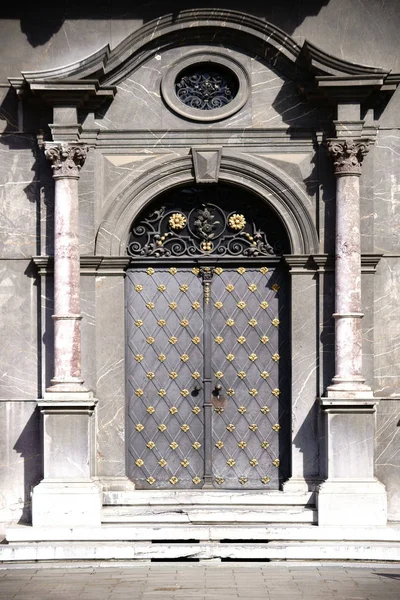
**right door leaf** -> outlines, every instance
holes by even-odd
[[[283,442],[288,436],[287,418],[290,408],[283,372],[284,362],[283,358],[287,351],[287,342],[284,338],[286,313],[284,291],[278,269],[242,266],[237,268],[216,269],[212,284],[212,364],[215,383],[221,385],[220,395],[227,398],[226,407],[214,406],[213,419],[213,465],[214,485],[221,488],[238,489],[279,489],[280,482],[286,474],[282,468],[287,462],[288,446]]]

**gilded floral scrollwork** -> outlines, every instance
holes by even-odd
[[[177,257],[215,254],[219,256],[251,257],[275,255],[276,253],[268,241],[266,234],[255,221],[253,206],[246,206],[247,212],[240,206],[242,212],[233,212],[229,199],[216,200],[216,203],[200,201],[200,195],[196,201],[180,207],[168,202],[144,216],[141,221],[132,228],[128,245],[128,254],[133,257]],[[240,267],[236,270],[241,274],[246,271],[245,267]],[[172,267],[170,271],[172,275],[177,267]],[[260,215],[260,225],[265,225]],[[218,267],[220,275],[222,269]]]

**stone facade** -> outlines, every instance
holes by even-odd
[[[343,539],[354,539],[349,527],[381,527],[400,518],[400,483],[398,449],[400,396],[399,341],[398,151],[400,61],[397,34],[400,19],[395,1],[348,7],[340,0],[309,1],[288,12],[285,1],[266,7],[250,2],[247,14],[231,10],[236,3],[220,2],[220,10],[178,5],[169,16],[144,4],[107,19],[98,8],[54,18],[40,34],[32,17],[13,15],[0,21],[4,48],[1,72],[2,171],[1,328],[3,343],[0,396],[0,421],[3,426],[0,468],[0,522],[3,529],[15,523],[34,523],[22,533],[9,528],[8,541],[47,540],[46,528],[83,527],[94,531],[81,539],[102,540],[101,523],[147,523],[150,530],[161,513],[160,523],[175,523],[174,507],[181,506],[190,524],[258,523],[263,526],[284,522],[343,527]],[[290,286],[290,357],[281,367],[290,379],[291,447],[285,450],[291,473],[276,491],[236,490],[227,509],[222,491],[138,490],[128,477],[126,327],[125,293],[127,270],[135,263],[126,251],[132,226],[158,198],[174,189],[197,186],[231,185],[257,197],[279,219],[289,243],[279,263]],[[214,110],[200,110],[179,101],[174,85],[181,73],[203,63],[231,73],[237,87],[232,101]],[[205,396],[212,383],[204,376]],[[197,536],[182,529],[181,538]],[[378,539],[364,531],[362,539]],[[252,505],[245,517],[242,504]],[[207,399],[204,415],[211,414]],[[53,539],[68,539],[58,532]]]

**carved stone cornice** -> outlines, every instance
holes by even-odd
[[[354,175],[361,176],[362,164],[364,158],[368,152],[371,141],[369,138],[362,138],[354,139],[346,138],[340,139],[336,138],[327,140],[327,146],[328,152],[333,159],[334,163],[334,171],[336,176],[347,175]]]
[[[125,272],[130,262],[130,258],[125,256],[98,256],[84,255],[80,257],[80,271],[81,275],[121,276],[125,276]],[[54,256],[41,255],[43,256],[35,256],[31,258],[37,268],[39,276],[43,276],[54,273]]]
[[[314,261],[312,256],[308,255],[295,255],[283,255],[284,262],[289,268],[289,272],[291,275],[306,274],[314,274],[318,268]]]
[[[45,157],[52,163],[53,175],[53,179],[64,178],[73,178],[78,179],[80,174],[80,170],[85,162],[89,148],[86,144],[76,142],[78,143],[46,143],[45,150]]]

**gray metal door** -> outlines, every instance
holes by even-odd
[[[281,481],[288,476],[289,460],[289,426],[290,404],[288,395],[289,367],[286,328],[288,324],[286,280],[276,262],[271,265],[244,261],[241,265],[160,266],[140,267],[128,271],[126,297],[127,331],[127,416],[128,474],[139,488],[193,488],[210,487],[232,489],[278,489]]]
[[[139,488],[153,487],[160,488],[176,487],[185,488],[198,487],[203,482],[204,470],[204,426],[202,382],[203,374],[203,290],[201,281],[197,275],[198,269],[182,268],[148,268],[127,272],[127,388],[128,408],[127,412],[128,474]]]

